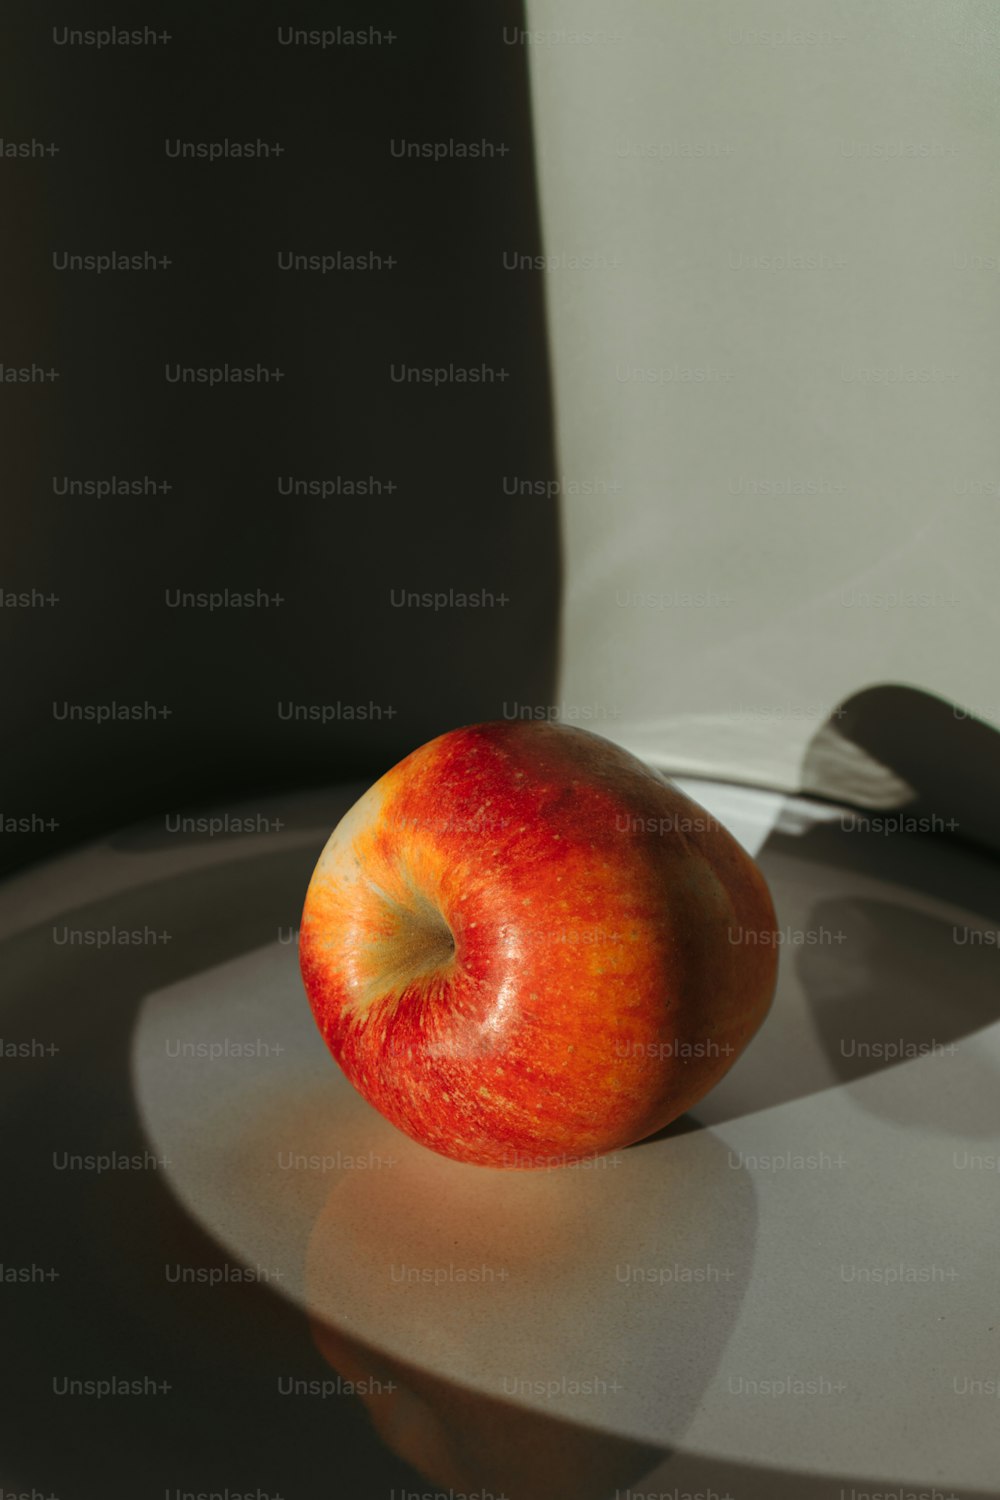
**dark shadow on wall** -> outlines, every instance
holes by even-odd
[[[905,818],[905,826],[980,844],[991,850],[1000,850],[1000,800],[995,793],[1000,781],[1000,733],[975,715],[976,704],[967,707],[905,685],[887,684],[869,688],[846,700],[814,738],[803,763],[802,784],[807,791],[827,792],[832,768],[847,766],[859,750],[912,791],[904,806],[873,807],[865,815],[870,819]],[[1000,721],[1000,689],[995,704],[982,708]],[[840,800],[854,801],[846,791]]]
[[[6,140],[55,142],[58,155],[4,162],[7,201],[0,262],[14,311],[0,357],[7,366],[56,368],[58,381],[0,386],[0,465],[12,504],[2,585],[59,601],[0,611],[0,653],[6,690],[4,828],[0,873],[134,820],[183,806],[378,775],[413,746],[457,724],[502,716],[504,703],[548,705],[554,696],[561,566],[557,503],[544,489],[554,470],[541,274],[505,269],[504,252],[540,253],[525,47],[503,40],[525,20],[514,0],[473,8],[451,0],[427,14],[388,0],[374,17],[307,0],[295,9],[294,28],[374,27],[382,39],[368,45],[281,45],[287,11],[264,3],[171,7],[169,44],[100,48],[54,44],[68,18],[57,6],[17,0],[7,8],[0,72]],[[149,251],[170,258],[170,267],[99,275],[55,268],[52,255]],[[281,146],[281,156],[209,161],[173,155],[179,143],[259,142]],[[283,372],[253,383],[174,381],[177,371],[224,369]],[[497,154],[432,160],[409,151],[452,141]],[[337,270],[281,269],[287,255],[340,255]],[[114,482],[138,493],[57,493],[71,485]],[[229,591],[251,603],[182,602]],[[372,256],[367,269],[347,269],[347,256]]]

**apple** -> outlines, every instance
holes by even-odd
[[[334,1058],[359,1093],[400,1130],[443,1156],[493,1167],[538,1168],[578,1163],[643,1139],[688,1110],[725,1074],[767,1015],[775,986],[778,948],[773,905],[763,876],[749,855],[709,813],[624,749],[590,732],[549,721],[505,721],[455,729],[414,750],[373,785],[340,820],[321,854],[306,893],[298,943],[303,981],[317,1024]]]

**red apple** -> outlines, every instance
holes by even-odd
[[[707,812],[630,754],[596,734],[554,723],[519,721],[482,724],[445,733],[405,757],[358,800],[331,834],[307,890],[300,934],[301,969],[313,1013],[330,1050],[355,1088],[396,1127],[442,1155],[489,1166],[540,1167],[573,1162],[641,1140],[692,1107],[725,1073],[762,1023],[774,992],[778,949],[773,906],[762,874],[735,839]]]

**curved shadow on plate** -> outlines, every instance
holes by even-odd
[[[931,846],[927,840],[874,838],[866,848],[850,834],[832,834],[828,826],[790,841],[774,836],[760,859],[775,896],[780,927],[792,942],[783,955],[770,1018],[720,1085],[668,1131],[718,1124],[848,1083],[859,1102],[881,1117],[905,1124],[922,1120],[944,1130],[987,1136],[995,1132],[996,1079],[964,1043],[1000,1019],[1000,932],[984,921],[961,919],[976,908],[994,910],[992,892],[1000,893],[1000,870],[994,861],[956,845]],[[928,910],[922,893],[932,890],[934,900],[969,899],[952,918]],[[941,1090],[930,1089],[910,1065],[926,1057],[934,1061]],[[829,849],[831,837],[841,839],[840,861],[812,856],[816,845]],[[860,1086],[877,1074],[885,1085],[879,1092]],[[984,1089],[977,1093],[972,1082],[981,1072]],[[899,894],[895,902],[883,894],[894,886]]]
[[[961,1055],[962,1041],[1000,1018],[1000,948],[973,942],[979,928],[958,927],[931,915],[882,900],[851,898],[818,902],[812,914],[813,930],[823,929],[844,936],[844,949],[821,945],[801,950],[796,960],[798,975],[826,1061],[839,1081],[850,1086],[859,1105],[898,1124],[925,1123],[966,1135],[995,1137],[997,1129],[996,1101],[1000,1079],[988,1061],[966,1056],[958,1087],[951,1061]],[[935,1067],[922,1088],[899,1088],[891,1065],[924,1058]],[[889,1065],[890,1070],[879,1090],[852,1087]]]
[[[907,688],[884,687],[858,694],[817,733],[803,774],[805,782],[820,782],[845,745],[856,745],[875,758],[894,784],[908,783],[915,797],[904,806],[861,811],[790,796],[757,858],[774,895],[783,945],[774,1005],[769,1019],[718,1087],[672,1129],[688,1130],[733,1119],[879,1073],[892,1076],[881,1096],[856,1088],[856,1096],[874,1112],[903,1124],[918,1117],[952,1130],[988,1135],[995,1126],[972,1098],[931,1098],[905,1076],[905,1063],[941,1048],[942,1075],[950,1057],[963,1057],[968,1070],[977,1067],[961,1043],[1000,1018],[1000,859],[992,849],[994,790],[1000,776],[1000,735],[930,696]],[[959,1092],[972,1095],[968,1073]]]

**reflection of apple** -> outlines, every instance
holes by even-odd
[[[310,1318],[310,1332],[321,1355],[345,1381],[350,1381],[369,1413],[378,1436],[388,1448],[433,1482],[440,1494],[507,1497],[511,1500],[603,1500],[657,1467],[664,1459],[664,1449],[483,1395],[376,1351],[316,1318]]]
[[[326,1042],[353,1085],[397,1127],[443,1155],[485,1165],[523,1167],[557,1165],[627,1145],[657,1130],[691,1107],[724,1074],[764,1019],[774,990],[777,949],[773,907],[762,875],[738,843],[707,812],[619,747],[586,731],[544,722],[503,722],[455,730],[412,752],[365,793],[335,828],[311,878],[301,924],[300,959],[309,1001]]]

